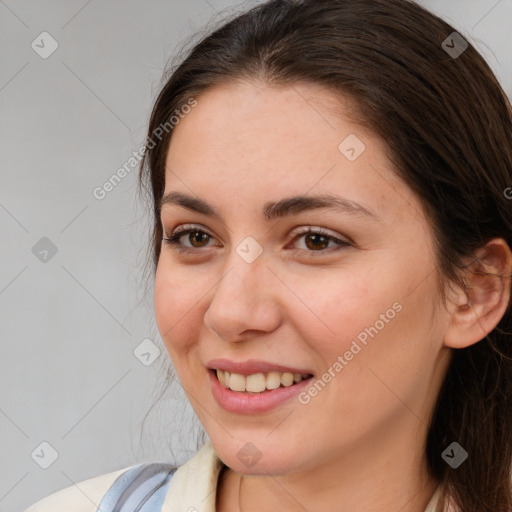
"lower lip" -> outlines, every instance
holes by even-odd
[[[312,377],[306,379],[287,387],[280,387],[273,390],[269,390],[256,394],[252,394],[244,392],[237,392],[224,387],[217,378],[214,371],[208,370],[213,395],[221,407],[230,412],[244,414],[255,414],[268,411],[289,400],[301,392],[304,388],[308,386]]]

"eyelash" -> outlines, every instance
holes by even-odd
[[[325,253],[329,254],[345,248],[351,246],[352,244],[346,241],[336,238],[320,228],[308,228],[307,230],[296,234],[292,241],[292,242],[301,237],[311,234],[320,235],[328,240],[339,244],[339,247],[327,249],[320,249],[317,251],[305,249],[296,249],[295,251],[310,253],[306,257],[318,257]],[[171,234],[171,236],[162,238],[162,242],[168,244],[171,248],[183,253],[196,253],[200,251],[204,248],[192,248],[184,246],[178,241],[185,235],[195,232],[206,234],[209,238],[215,238],[209,232],[199,228],[200,227],[191,227],[178,230]]]

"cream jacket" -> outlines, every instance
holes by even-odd
[[[215,452],[211,443],[208,442],[190,459],[175,472],[170,481],[169,486],[161,512],[215,512],[217,480],[223,464]],[[25,512],[96,512],[98,506],[104,495],[116,478],[129,468],[126,468],[86,480],[52,494],[29,507]],[[440,489],[438,487],[424,512],[434,512],[440,496]]]

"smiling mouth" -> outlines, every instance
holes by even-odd
[[[246,375],[220,370],[211,369],[210,372],[214,374],[224,388],[237,392],[252,394],[262,394],[283,387],[290,387],[301,382],[312,378],[313,374],[308,374],[272,372],[258,373]]]

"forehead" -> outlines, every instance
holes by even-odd
[[[371,205],[372,209],[382,215],[404,205],[404,201],[414,208],[418,206],[412,193],[395,174],[384,144],[373,132],[353,121],[351,115],[355,110],[352,102],[318,85],[308,84],[274,87],[254,82],[240,82],[213,87],[195,99],[198,105],[180,121],[173,131],[166,162],[165,193],[176,189],[209,196],[214,189],[213,203],[225,201],[246,203],[259,198],[261,203],[270,199],[294,195],[334,193]]]
[[[301,154],[309,150],[337,150],[337,142],[339,138],[348,127],[348,114],[354,111],[353,103],[346,98],[338,95],[316,84],[298,84],[291,86],[272,86],[259,82],[238,82],[218,85],[207,90],[197,98],[197,106],[175,127],[171,141],[171,154],[173,146],[180,144],[180,149],[191,144],[197,149],[203,151],[210,149],[229,147],[232,152],[264,146],[267,151],[296,146],[305,140],[309,141],[308,146],[300,146]],[[362,133],[366,129],[358,125],[357,130]]]

